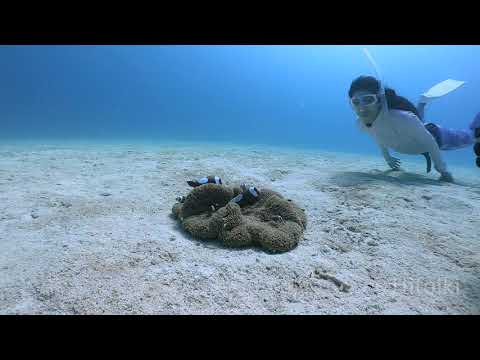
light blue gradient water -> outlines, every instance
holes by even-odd
[[[200,141],[276,145],[300,148],[314,148],[345,152],[379,154],[374,142],[356,128],[355,119],[348,102],[347,91],[352,80],[362,74],[375,74],[362,51],[362,46],[201,46],[0,46],[0,141],[55,139],[59,140],[132,141]],[[449,78],[468,81],[464,87],[432,104],[427,110],[427,120],[452,128],[465,128],[480,109],[480,73],[478,69],[480,46],[367,46],[383,71],[388,86],[415,103],[420,93],[436,83]],[[448,162],[473,167],[473,151],[469,148],[445,153]]]

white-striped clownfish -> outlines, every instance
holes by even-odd
[[[253,186],[247,187],[245,184],[241,185],[242,191],[242,192],[231,200],[241,206],[247,204],[252,204],[259,200],[258,199],[260,194],[259,190],[255,187]]]
[[[196,180],[187,181],[188,185],[192,187],[197,187],[201,185],[209,183],[222,185],[222,181],[220,177],[216,176],[209,176]]]

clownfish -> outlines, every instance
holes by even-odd
[[[216,176],[208,176],[197,180],[187,181],[188,185],[192,187],[197,187],[201,185],[209,183],[222,185],[222,181],[220,177]]]
[[[258,200],[260,193],[256,187],[252,186],[247,188],[247,187],[244,183],[241,187],[243,191],[238,195],[231,200],[231,201],[236,203],[241,206],[243,205],[256,203],[254,202],[258,201]]]

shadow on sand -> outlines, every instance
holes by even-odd
[[[368,172],[337,172],[328,179],[334,184],[341,187],[345,187],[376,183],[381,182],[388,183],[399,186],[411,185],[420,186],[440,186],[449,185],[449,184],[435,179],[429,178],[419,174],[400,171],[389,170],[385,171],[375,170]]]
[[[284,252],[271,252],[267,250],[256,244],[253,244],[241,247],[230,247],[226,246],[218,240],[210,239],[209,240],[196,238],[186,231],[175,218],[172,214],[168,214],[169,218],[175,221],[175,226],[174,224],[173,229],[184,236],[188,240],[192,242],[197,246],[201,246],[204,248],[218,250],[226,250],[234,252],[240,252],[248,249],[254,252],[254,253],[272,255],[282,255]],[[297,248],[297,246],[290,250],[291,251]]]

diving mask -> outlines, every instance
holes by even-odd
[[[379,101],[379,96],[376,94],[365,94],[363,95],[355,96],[351,98],[350,102],[353,107],[360,107],[371,106],[377,104]]]

